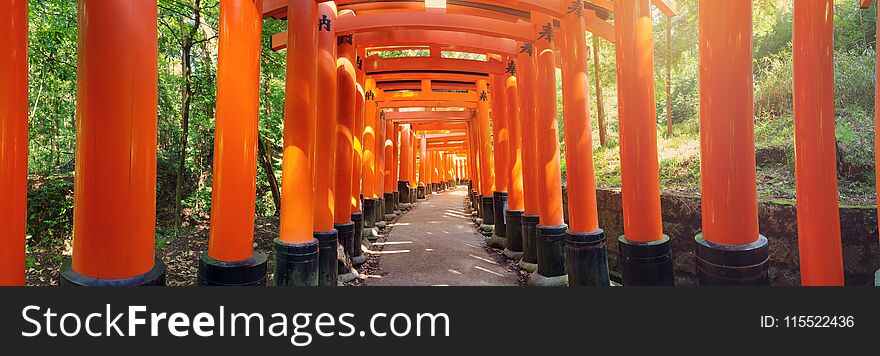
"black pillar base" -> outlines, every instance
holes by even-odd
[[[417,199],[426,199],[426,186],[418,186],[417,191]]]
[[[403,204],[407,204],[412,202],[411,199],[410,192],[411,190],[409,181],[400,180],[402,181],[398,181],[398,190],[400,193],[399,201]]]
[[[494,201],[493,197],[489,196],[483,196],[481,199],[482,215],[483,221],[483,225],[495,226],[495,214]]]
[[[197,274],[197,285],[202,286],[265,286],[267,275],[267,259],[265,255],[256,253],[250,258],[243,260],[229,262],[219,261],[210,257],[207,252],[203,252],[200,256],[199,261],[199,266]]]
[[[153,266],[150,270],[143,274],[128,278],[116,279],[105,279],[83,276],[72,269],[71,261],[68,259],[62,263],[59,281],[59,285],[64,286],[165,286],[166,271],[167,269],[165,265],[160,259],[156,258]]]
[[[384,202],[385,208],[384,212],[385,216],[385,220],[388,220],[388,215],[394,215],[395,207],[394,198],[395,198],[393,193],[391,192],[386,192],[388,193],[384,193]]]
[[[417,203],[418,197],[418,192],[417,187],[411,187],[410,190],[410,203],[413,204]]]
[[[337,246],[340,240],[341,235],[338,229],[336,229],[337,225],[334,224],[334,230],[326,232],[316,232],[312,235],[318,240],[319,248],[318,259],[319,261],[318,286],[336,286],[338,274],[338,251]]]
[[[529,276],[528,282],[530,285],[545,286],[563,286],[568,284],[568,279],[566,266],[565,245],[565,238],[567,226],[563,225],[557,226],[551,226],[537,225],[536,248],[538,266],[537,271]]]
[[[362,204],[363,210],[362,217],[363,215],[363,228],[374,228],[376,221],[376,206],[378,202],[378,199],[364,199]]]
[[[523,254],[522,260],[520,261],[519,266],[525,270],[531,272],[535,272],[537,269],[537,253],[536,249],[537,227],[540,219],[538,215],[532,215],[524,214],[522,217],[522,232]]]
[[[474,204],[474,209],[476,213],[476,217],[482,219],[483,217],[483,210],[482,201],[483,196],[478,194],[475,195]]]
[[[606,287],[610,286],[610,280],[608,268],[606,244],[605,246],[606,237],[603,229],[597,231],[585,233],[568,231],[566,234],[566,263],[569,281],[569,285],[574,286],[597,286]]]
[[[350,247],[350,251],[346,249],[347,253],[351,256],[352,262],[355,266],[363,264],[366,260],[362,248],[362,242],[364,234],[364,221],[363,214],[359,212],[351,214],[351,218],[354,225],[354,232]]]
[[[758,240],[753,243],[741,245],[723,245],[704,240],[702,233],[696,235],[695,256],[698,281],[701,286],[770,286],[769,269],[769,244],[766,237],[759,235]]]
[[[350,271],[350,266],[345,265],[348,263],[338,263],[339,260],[346,261],[350,261],[352,248],[355,232],[355,222],[348,222],[341,224],[334,224],[334,228],[338,231],[338,239],[344,253],[344,255],[337,259],[338,275],[349,273]]]
[[[401,207],[400,195],[400,191],[393,191],[394,207],[395,213],[398,214],[400,213]]]
[[[618,243],[623,285],[628,286],[670,286],[674,285],[675,280],[670,240],[668,236],[664,235],[658,240],[644,243],[629,241],[623,236],[619,236]]]
[[[495,228],[494,231],[495,236],[506,239],[507,235],[506,231],[505,212],[508,206],[508,192],[493,192],[493,215]]]
[[[506,247],[504,251],[505,256],[511,259],[520,259],[523,255],[522,217],[524,212],[520,210],[505,210],[506,230]]]
[[[273,248],[275,255],[275,282],[276,286],[318,286],[319,278],[319,242],[317,239],[304,243],[286,243],[277,238],[273,242]],[[335,231],[333,231],[333,236],[335,239]]]

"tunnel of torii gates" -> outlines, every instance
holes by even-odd
[[[288,20],[288,32],[272,37],[275,50],[288,47],[280,231],[274,245],[277,286],[337,285],[339,257],[363,263],[361,241],[414,202],[460,183],[468,184],[471,204],[491,242],[532,273],[528,282],[537,285],[609,285],[604,231],[599,226],[592,159],[586,31],[616,44],[624,236],[618,237],[623,285],[673,285],[674,279],[670,242],[662,228],[657,156],[651,11],[657,9],[669,17],[675,12],[662,0],[453,0],[399,1],[221,0],[212,201],[208,250],[201,255],[197,280],[202,285],[266,285],[267,257],[253,251],[257,139],[262,19],[272,17]],[[81,0],[79,6],[78,82],[73,257],[62,265],[61,285],[164,285],[165,266],[154,256],[157,128],[157,1]],[[750,1],[699,1],[699,28],[702,227],[693,244],[700,285],[768,285],[769,241],[759,233],[753,131],[752,22]],[[803,285],[843,285],[834,141],[833,48],[833,0],[794,2],[794,96],[799,252]],[[2,0],[0,38],[0,190],[0,285],[24,285],[28,134],[27,0]],[[563,219],[555,71],[561,66],[569,221]],[[427,49],[429,57],[381,58],[366,53],[398,49]],[[442,50],[485,54],[485,61],[444,58]],[[337,256],[337,244],[343,245],[346,256]]]

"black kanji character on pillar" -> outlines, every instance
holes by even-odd
[[[352,33],[347,35],[342,35],[337,37],[337,44],[340,45],[347,44],[352,45],[353,43],[353,37]]]
[[[529,43],[524,43],[521,48],[520,53],[526,53],[530,56],[534,55],[533,54],[533,45]]]
[[[482,91],[480,95],[479,101],[488,101],[488,96],[486,91]]]
[[[551,23],[547,23],[546,25],[542,26],[542,30],[539,32],[539,36],[538,39],[540,39],[544,38],[548,40],[548,42],[553,42],[553,24]]]
[[[584,15],[585,5],[583,0],[574,0],[569,4],[567,13],[569,14],[574,13],[579,17],[583,18]]]
[[[375,100],[375,93],[371,90],[369,90],[365,95],[365,99],[368,100]]]
[[[512,75],[516,75],[516,65],[515,61],[511,60],[511,62],[510,60],[506,69],[506,73],[508,73]]]
[[[363,59],[358,55],[356,59],[356,63],[357,63],[358,70],[363,70]]]
[[[318,26],[318,30],[320,31],[325,30],[329,32],[331,29],[331,21],[328,17],[327,15],[323,15],[321,19],[319,19]]]

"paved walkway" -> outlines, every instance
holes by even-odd
[[[412,210],[401,217],[394,225],[384,244],[376,275],[366,280],[365,284],[371,286],[511,286],[518,285],[517,276],[514,272],[507,271],[505,266],[495,260],[484,248],[484,237],[478,234],[469,216],[465,215],[463,206],[466,195],[466,188],[460,188],[433,196],[428,200],[420,203]]]

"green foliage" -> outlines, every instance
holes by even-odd
[[[31,179],[29,183],[27,227],[28,241],[28,245],[36,245],[70,236],[73,217],[73,177],[69,175],[60,175],[58,176],[49,176],[37,179]]]

